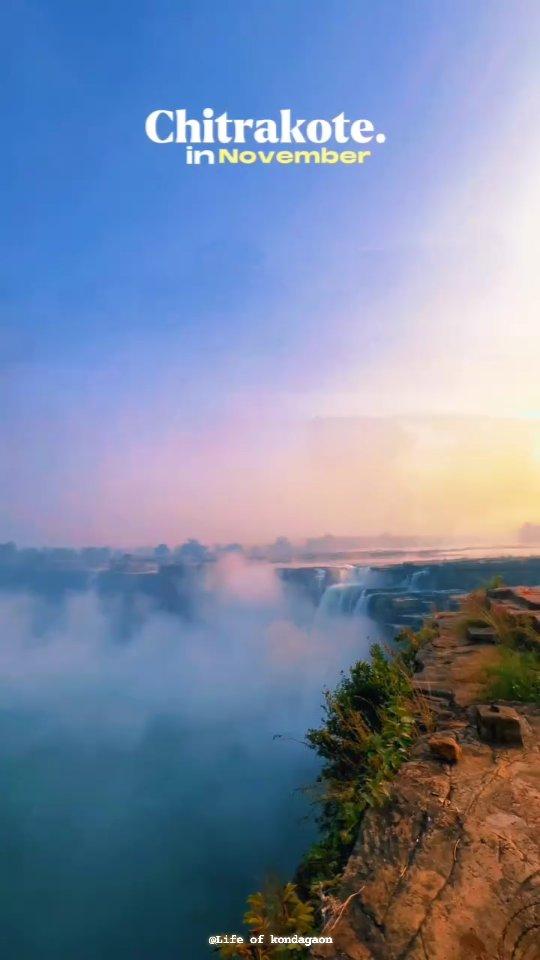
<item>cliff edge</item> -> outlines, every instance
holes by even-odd
[[[368,812],[336,893],[326,904],[324,933],[332,936],[333,943],[312,948],[312,957],[330,960],[540,960],[540,708],[522,703],[495,708],[488,703],[481,706],[483,687],[480,679],[494,652],[493,638],[474,631],[462,641],[452,628],[452,613],[439,618],[439,635],[419,652],[420,668],[414,683],[432,706],[435,728],[418,739],[412,758],[401,768],[392,785],[390,800],[383,808]],[[497,603],[522,604],[514,597],[497,597]],[[526,605],[536,609],[529,595]]]

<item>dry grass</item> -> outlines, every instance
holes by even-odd
[[[452,666],[452,676],[455,681],[461,683],[468,683],[481,684],[485,683],[488,671],[499,664],[501,657],[501,648],[493,645],[487,645],[485,646],[476,648],[467,659]]]
[[[475,591],[463,600],[460,611],[454,622],[457,636],[462,640],[466,639],[468,628],[472,626],[488,627],[492,629],[500,643],[508,648],[528,647],[536,645],[537,636],[529,614],[524,610],[522,614],[517,615],[491,603],[485,591]]]

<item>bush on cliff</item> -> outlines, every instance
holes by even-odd
[[[356,663],[334,692],[325,691],[325,719],[322,727],[307,731],[307,742],[325,762],[319,778],[321,812],[319,818],[322,839],[313,846],[299,868],[297,877],[303,893],[314,896],[336,879],[342,869],[354,842],[362,816],[367,808],[381,804],[388,797],[390,781],[406,757],[414,736],[416,721],[413,715],[413,698],[408,665],[402,656],[387,657],[379,645],[371,648],[371,660]]]
[[[419,660],[418,655],[424,646],[432,642],[439,634],[439,629],[434,619],[427,619],[418,631],[414,631],[410,628],[403,628],[396,637],[396,641],[398,645],[403,663],[407,669],[412,672],[419,667]]]
[[[268,884],[265,890],[250,895],[247,902],[248,908],[244,916],[244,923],[250,932],[246,939],[257,939],[255,943],[227,944],[220,946],[220,954],[223,960],[278,960],[285,957],[289,960],[299,960],[307,955],[304,946],[292,943],[282,945],[271,942],[272,937],[308,936],[314,933],[314,912],[311,905],[300,900],[293,882],[282,885],[274,882]]]
[[[307,731],[307,743],[324,761],[318,781],[317,799],[320,804],[321,839],[311,848],[298,869],[294,884],[274,887],[248,897],[248,910],[243,920],[253,936],[272,933],[312,933],[324,894],[338,879],[356,838],[362,817],[368,808],[382,804],[388,798],[390,782],[407,756],[415,734],[419,704],[413,692],[410,675],[415,651],[422,644],[414,645],[410,637],[402,638],[402,653],[387,656],[379,645],[372,646],[370,661],[358,661],[333,691],[325,691],[324,721],[321,727]],[[298,960],[306,955],[304,949],[290,944],[284,948],[267,942],[264,946],[258,944],[224,945],[220,947],[221,957],[243,960],[272,960],[287,956]]]

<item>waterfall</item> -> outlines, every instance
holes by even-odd
[[[324,616],[338,616],[348,613],[351,601],[351,592],[357,589],[353,584],[346,583],[329,586],[323,594],[319,608],[320,613]]]
[[[425,568],[424,569],[418,570],[411,574],[412,575],[406,579],[406,588],[414,592],[421,589],[424,582],[429,576],[430,570]]]
[[[322,596],[317,613],[318,617],[325,618],[343,616],[367,616],[370,596],[370,589],[382,585],[386,578],[385,574],[370,567],[351,566],[341,569],[341,582],[327,587]]]
[[[341,601],[341,585],[333,585],[326,588],[323,594],[317,611],[323,616],[331,616],[339,614],[339,609]]]
[[[361,594],[358,599],[354,608],[354,616],[368,616],[368,611],[370,595],[367,591],[367,589],[363,589]]]

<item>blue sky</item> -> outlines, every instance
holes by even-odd
[[[535,148],[533,84],[540,16],[533,2],[303,2],[131,2],[8,2],[3,7],[4,65],[2,179],[9,186],[4,198],[0,338],[3,468],[0,477],[5,537],[38,540],[105,538],[108,529],[130,541],[154,534],[214,533],[204,522],[204,496],[191,513],[187,504],[210,470],[233,470],[236,459],[212,461],[213,429],[242,448],[250,464],[263,458],[250,424],[243,435],[243,417],[260,416],[261,434],[278,432],[274,418],[401,413],[454,412],[457,386],[452,379],[431,399],[420,391],[392,404],[392,386],[407,383],[408,356],[418,357],[418,343],[447,350],[431,314],[440,293],[467,298],[499,271],[497,238],[506,231],[490,208],[507,186],[500,151],[526,166],[515,175],[523,180]],[[181,147],[156,147],[144,137],[144,119],[152,109],[185,107],[195,116],[206,105],[239,117],[266,117],[288,106],[299,116],[328,117],[340,112],[372,119],[388,140],[363,167],[185,167]],[[125,493],[130,506],[144,503],[141,525],[127,511],[117,523],[107,512],[107,493],[149,461],[162,465],[137,492]],[[160,477],[178,469],[179,515],[173,508],[152,526],[152,506],[160,497]],[[532,397],[518,395],[504,414],[536,414]],[[484,413],[477,397],[465,397],[459,413]],[[97,503],[91,483],[108,471]],[[427,278],[432,285],[425,303],[418,298]],[[521,209],[509,187],[508,207]],[[198,463],[198,443],[207,451]]]

